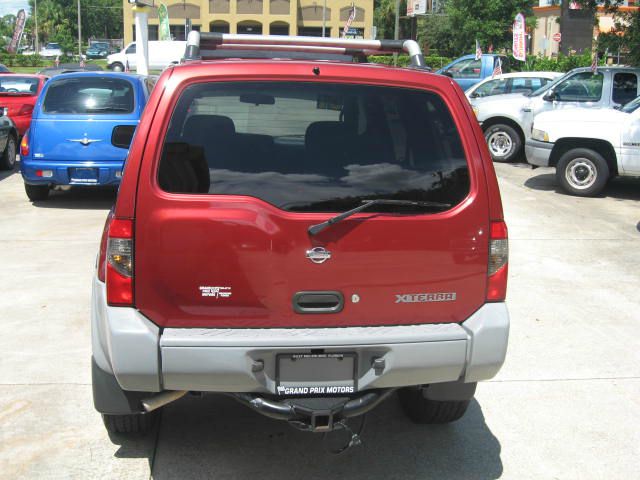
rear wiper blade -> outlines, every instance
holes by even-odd
[[[425,201],[416,201],[389,199],[375,199],[371,200],[363,200],[361,205],[338,215],[322,223],[313,225],[308,228],[308,233],[311,235],[316,235],[328,227],[345,219],[370,207],[376,205],[390,205],[413,206],[437,208],[449,208],[452,206],[448,203],[444,203]]]
[[[99,112],[127,112],[131,111],[127,108],[121,107],[94,107],[92,108],[87,108],[85,109],[86,113]]]

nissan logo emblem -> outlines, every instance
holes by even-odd
[[[315,247],[306,251],[306,257],[314,263],[320,264],[331,258],[331,252],[322,247]]]

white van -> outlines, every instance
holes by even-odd
[[[184,55],[186,45],[186,41],[148,41],[149,70],[162,70],[172,63],[180,61]],[[134,70],[136,67],[136,42],[132,42],[126,46],[123,50],[107,57],[107,64],[110,69],[114,71],[124,71],[128,61],[129,69]]]

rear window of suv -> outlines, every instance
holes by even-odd
[[[317,83],[247,82],[243,83],[209,83],[190,86],[181,95],[174,110],[164,143],[158,178],[161,189],[171,193],[185,193],[254,196],[287,211],[322,212],[340,212],[356,207],[363,201],[378,198],[420,201],[436,201],[456,205],[470,192],[468,167],[456,126],[446,105],[439,95],[427,91],[375,86]],[[390,207],[378,206],[367,211],[387,211]]]
[[[132,83],[123,79],[103,77],[90,77],[80,78],[76,77],[53,80],[47,91],[43,104],[44,113],[55,114],[115,114],[132,113],[134,109],[134,92]]]

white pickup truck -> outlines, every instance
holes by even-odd
[[[531,137],[526,142],[526,155],[528,163],[537,166],[551,166],[556,168],[556,178],[564,190],[576,196],[596,196],[613,176],[640,176],[640,97],[637,98],[619,109],[576,109],[545,112],[535,116]]]

